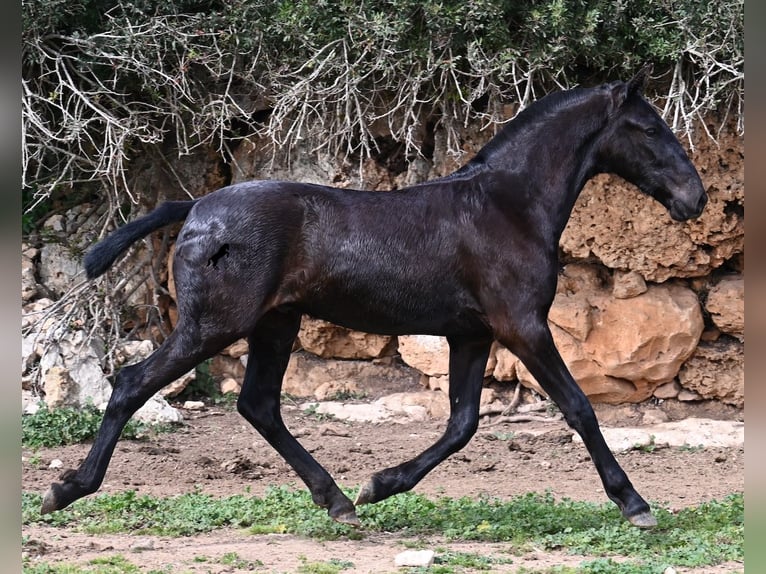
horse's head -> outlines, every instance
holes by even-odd
[[[616,173],[665,206],[674,220],[682,221],[699,216],[707,202],[707,195],[698,173],[685,151],[666,123],[642,95],[651,67],[646,65],[628,82],[616,82],[603,87],[609,97],[610,119],[601,136],[597,154],[597,162],[600,171]]]

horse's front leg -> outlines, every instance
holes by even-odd
[[[569,425],[580,434],[600,476],[608,497],[617,504],[625,518],[635,525],[641,527],[651,527],[656,525],[656,519],[651,513],[649,505],[636,491],[625,473],[611,452],[601,432],[591,404],[570,373],[556,348],[547,321],[529,321],[523,337],[508,337],[498,336],[498,341],[517,355],[549,396],[560,409]]]
[[[344,495],[330,475],[300,444],[286,428],[280,413],[280,396],[283,378],[289,359],[293,343],[299,329],[301,317],[299,313],[274,310],[262,318],[248,339],[249,345],[248,362],[242,388],[237,403],[238,410],[297,473],[310,490],[314,502],[327,510],[330,516],[336,521],[356,526],[360,525],[352,501]]]
[[[450,455],[464,447],[475,433],[478,426],[480,399],[486,365],[492,342],[492,338],[471,339],[447,338],[450,347],[449,370],[449,383],[450,417],[445,431],[438,441],[418,456],[407,462],[375,473],[358,494],[355,504],[375,503],[392,495],[410,490],[429,472]]]

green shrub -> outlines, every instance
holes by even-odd
[[[22,419],[22,446],[30,448],[52,447],[85,442],[93,439],[100,425],[103,414],[95,405],[90,404],[80,408],[65,407],[52,409],[42,408],[33,414],[23,414]],[[131,419],[126,426],[121,436],[127,439],[137,439],[149,430],[148,425]],[[160,426],[154,428],[160,431]]]

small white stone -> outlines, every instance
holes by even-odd
[[[668,566],[663,572],[663,574],[677,574],[677,573],[676,569],[671,566]]]
[[[435,553],[431,550],[422,550],[418,551],[412,550],[407,550],[396,555],[395,560],[395,566],[400,567],[429,567],[433,565]]]
[[[49,468],[52,469],[57,469],[63,467],[63,462],[59,459],[53,459],[49,464]]]
[[[205,406],[204,402],[200,401],[185,401],[183,405],[183,408],[189,410],[200,410],[204,408]]]

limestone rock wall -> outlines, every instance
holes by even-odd
[[[673,223],[662,206],[614,176],[595,177],[584,189],[560,242],[562,266],[558,291],[549,319],[559,351],[580,385],[593,402],[619,403],[672,398],[719,401],[742,408],[744,402],[744,139],[723,128],[716,144],[700,130],[690,154],[711,197],[705,212],[697,221]],[[316,319],[304,319],[285,381],[285,392],[318,398],[355,395],[355,380],[381,380],[448,391],[448,347],[445,339],[425,336],[388,337],[351,331]],[[384,191],[447,174],[469,159],[492,135],[470,125],[461,136],[465,155],[460,161],[446,155],[445,134],[435,131],[433,156],[403,163],[390,154],[358,163],[298,149],[288,157],[273,156],[262,141],[245,141],[234,152],[232,163],[226,167],[210,152],[176,160],[172,168],[192,195],[203,195],[227,183],[253,179],[286,179]],[[36,378],[38,391],[53,402],[70,400],[72,395],[60,389],[81,387],[70,353],[79,354],[80,362],[104,371],[109,369],[96,349],[76,348],[77,334],[56,333],[58,356],[43,351],[40,341],[50,337],[50,315],[40,310],[52,308],[81,276],[80,254],[97,233],[80,207],[45,222],[57,240],[22,246],[22,302],[23,306],[22,385],[31,389]],[[152,280],[126,277],[123,289],[130,294],[136,308],[152,307],[162,315],[163,325],[134,331],[134,338],[152,338],[154,347],[176,320],[170,245],[160,249],[156,238],[133,252],[132,262],[154,265]],[[178,199],[185,195],[168,175],[165,164],[147,157],[136,169],[134,192],[145,200],[144,211],[163,199]],[[519,384],[542,392],[534,378],[510,352],[496,344],[485,372],[488,384]],[[238,392],[247,362],[247,344],[242,340],[213,359],[209,369],[225,391]],[[140,327],[147,315],[137,315],[122,328]],[[74,324],[73,331],[91,329],[94,325]]]

